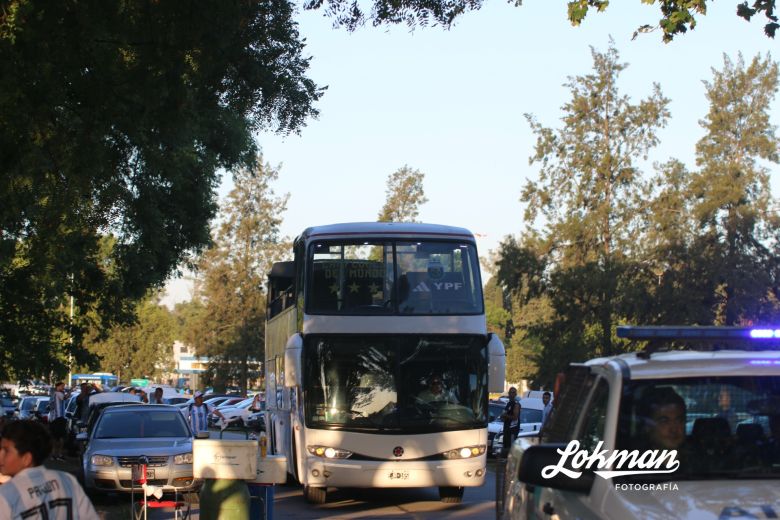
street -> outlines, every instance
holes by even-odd
[[[470,519],[495,519],[496,489],[496,462],[492,458],[488,463],[488,471],[485,483],[482,487],[466,489],[462,504],[446,504],[439,501],[438,491],[434,488],[390,489],[337,489],[329,491],[327,504],[315,506],[306,503],[303,498],[301,486],[277,486],[275,490],[274,517],[281,519],[292,518],[299,519],[347,519],[386,518],[410,520],[455,518]]]
[[[303,499],[302,485],[276,485],[273,517],[280,519],[363,519],[378,518],[404,520],[457,518],[464,519],[495,519],[496,491],[498,462],[494,459],[489,459],[485,485],[475,488],[466,488],[462,504],[447,504],[440,502],[437,488],[379,489],[362,489],[358,488],[342,489],[331,488],[326,503],[318,506],[309,504]],[[102,519],[130,518],[130,496],[96,493],[91,496],[96,509]],[[65,462],[47,461],[47,467],[77,473],[77,463],[74,458]],[[148,519],[173,519],[173,511],[165,511],[149,510]],[[193,502],[190,519],[199,519],[199,504]],[[244,438],[242,434],[235,432],[225,432],[225,438]],[[218,436],[217,431],[212,431],[212,436]]]

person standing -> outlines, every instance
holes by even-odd
[[[163,391],[162,387],[157,387],[149,400],[149,404],[165,404],[163,400]]]
[[[51,470],[42,466],[43,462],[50,453],[52,446],[51,439],[45,427],[38,423],[30,421],[16,421],[4,426],[0,443],[0,473],[13,477],[0,487],[0,518],[10,520],[41,519],[56,520],[95,520],[99,518],[92,504],[74,476],[61,471]]]
[[[506,458],[510,450],[512,442],[519,433],[519,421],[521,410],[521,406],[517,399],[517,389],[514,387],[510,387],[508,394],[509,399],[500,418],[503,422],[503,444],[501,454],[502,458]]]
[[[548,420],[553,407],[552,403],[551,394],[549,391],[545,391],[542,396],[542,402],[544,407],[542,413],[541,429],[542,427],[543,429]]]
[[[77,403],[76,416],[82,423],[87,424],[89,417],[89,402],[90,396],[94,393],[100,393],[101,389],[94,384],[85,382],[81,383],[81,391],[77,398]]]
[[[53,460],[64,460],[63,453],[64,440],[67,432],[67,422],[64,415],[65,411],[65,395],[64,391],[65,387],[65,382],[58,382],[54,387],[50,396],[50,410],[48,420],[53,442]]]
[[[223,420],[225,419],[223,414],[218,410],[212,410],[208,404],[204,402],[203,396],[203,392],[197,390],[194,395],[194,402],[188,406],[188,419],[194,436],[200,433],[208,433],[208,415],[212,412]]]

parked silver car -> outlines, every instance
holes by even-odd
[[[80,435],[88,438],[82,462],[83,466],[85,488],[95,490],[130,492],[132,482],[132,467],[143,456],[148,457],[147,477],[149,485],[164,486],[166,491],[190,492],[196,489],[200,483],[193,479],[192,458],[192,434],[189,426],[178,409],[170,405],[144,405],[129,404],[112,406],[104,409],[91,431]]]

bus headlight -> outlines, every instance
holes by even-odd
[[[331,459],[345,459],[350,457],[353,453],[347,450],[323,446],[307,446],[307,451],[314,456]]]
[[[486,445],[478,445],[476,446],[471,446],[450,450],[443,453],[444,459],[463,459],[475,457],[479,456],[485,453],[486,449]]]
[[[113,457],[102,455],[93,455],[90,460],[91,464],[95,466],[113,466]]]

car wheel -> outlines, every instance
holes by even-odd
[[[439,492],[440,498],[443,503],[458,503],[462,502],[464,491],[464,487],[439,487]]]
[[[326,502],[327,494],[327,488],[321,487],[313,487],[308,485],[304,486],[303,493],[305,499],[308,503],[318,505],[324,504]]]

